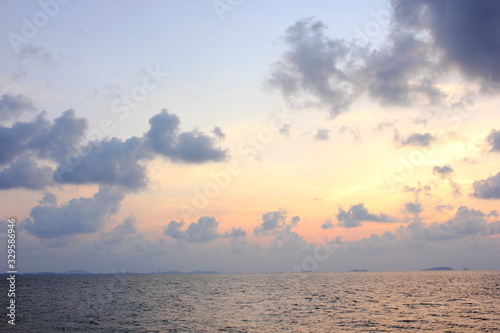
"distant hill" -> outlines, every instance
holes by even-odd
[[[61,274],[66,275],[90,275],[95,274],[84,270],[70,270],[72,271],[68,271]]]
[[[448,271],[453,270],[453,268],[447,267],[435,267],[431,268],[423,269],[423,271]]]
[[[172,270],[170,271],[166,271],[152,274],[219,274],[219,272],[217,271],[202,271],[198,270],[189,272],[184,272]]]
[[[358,269],[354,269],[350,271],[353,272],[368,272],[368,270],[366,269],[360,269],[362,270]]]

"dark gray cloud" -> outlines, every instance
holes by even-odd
[[[381,47],[371,50],[366,46],[327,37],[325,24],[312,18],[300,20],[286,30],[283,38],[288,48],[280,61],[275,64],[269,81],[271,85],[280,89],[285,97],[295,97],[306,94],[314,97],[319,105],[329,107],[332,117],[347,109],[354,99],[365,92],[383,105],[406,105],[418,104],[444,106],[447,96],[436,83],[442,75],[458,69],[468,77],[493,79],[500,77],[500,61],[497,56],[500,49],[500,23],[499,4],[494,0],[487,0],[479,2],[446,0],[441,1],[419,0],[392,0],[391,5],[393,10],[390,31]]]
[[[21,157],[7,167],[0,169],[0,190],[4,190],[16,188],[22,188],[34,190],[42,189],[51,183],[53,171],[51,167],[45,166],[39,166],[36,161],[28,158]]]
[[[402,0],[392,0],[391,2],[394,12],[395,27],[413,32],[430,32],[432,46],[436,48],[443,53],[443,62],[455,65],[469,76],[474,77],[482,76],[486,78],[491,75],[500,78],[500,60],[498,56],[500,52],[500,3],[495,0],[472,1],[464,0],[443,0],[439,1],[421,0],[406,1]]]
[[[474,181],[473,186],[474,191],[472,195],[475,197],[483,199],[500,199],[500,172],[495,175],[487,178],[488,179]]]
[[[498,91],[498,80],[500,76],[500,4],[495,0],[474,1],[464,0],[443,0],[439,1],[425,0],[391,0],[392,13],[389,32],[381,46],[374,49],[369,44],[361,44],[328,37],[325,24],[312,18],[303,19],[290,26],[283,35],[283,40],[287,48],[280,60],[273,65],[268,83],[279,90],[286,99],[293,102],[301,98],[305,99],[304,105],[327,107],[332,118],[347,110],[356,98],[365,93],[382,105],[406,106],[415,105],[447,107],[455,105],[450,96],[439,88],[438,80],[449,74],[459,72],[482,83],[490,91]]]
[[[350,79],[346,69],[354,66],[351,60],[358,50],[354,45],[341,40],[328,38],[325,33],[327,27],[320,21],[314,21],[312,17],[298,21],[286,30],[283,39],[288,48],[281,60],[275,63],[267,83],[280,90],[285,98],[289,98],[305,94],[312,96],[315,103],[328,109],[332,118],[345,111],[352,102],[357,94],[357,87]]]
[[[34,119],[30,122],[16,122],[9,127],[0,126],[0,141],[2,144],[0,147],[0,165],[4,165],[9,163],[29,150],[29,145],[31,140],[39,135],[46,128],[50,127],[50,123],[45,119],[46,113],[42,112]]]
[[[314,140],[321,141],[328,141],[329,139],[329,135],[330,131],[325,129],[318,129],[316,134],[314,136]]]
[[[441,167],[439,166],[434,166],[433,169],[433,173],[438,175],[443,178],[449,177],[454,172],[453,168],[450,167],[452,166],[446,165]]]
[[[423,208],[421,204],[417,202],[407,202],[406,204],[405,202],[405,206],[404,210],[408,213],[416,215],[420,214],[423,210]]]
[[[341,208],[340,207],[336,217],[339,222],[339,226],[346,228],[352,228],[361,226],[363,221],[382,222],[397,222],[394,218],[384,214],[376,214],[370,213],[363,203],[359,203],[359,204],[351,206],[347,211]]]
[[[119,185],[131,190],[144,189],[148,184],[147,168],[144,162],[153,158],[158,154],[168,158],[175,162],[192,163],[200,163],[212,161],[220,161],[226,158],[227,152],[215,146],[216,139],[197,131],[179,132],[180,121],[177,116],[169,113],[165,110],[150,119],[151,129],[141,138],[134,137],[124,140],[116,138],[91,138],[87,132],[88,124],[86,119],[77,117],[75,111],[71,109],[52,121],[46,120],[46,113],[42,112],[29,122],[15,122],[10,127],[0,126],[0,165],[8,165],[1,170],[0,189],[22,187],[32,189],[39,189],[54,183],[77,184]],[[36,158],[55,161],[58,165],[53,175],[53,182],[47,180],[47,167],[37,167]],[[20,178],[30,175],[22,170],[28,170],[33,175],[24,181]],[[216,136],[221,139],[222,131],[216,126]]]
[[[76,154],[72,155],[74,166],[70,172],[64,172],[64,167],[59,166],[54,175],[54,181],[69,184],[85,184],[90,183],[108,185],[120,185],[131,190],[144,188],[148,185],[148,180],[146,166],[140,162],[149,156],[147,151],[144,151],[141,140],[134,137],[123,141],[117,138],[89,143],[88,148],[94,150],[85,156],[80,156]],[[60,178],[55,176],[60,174]]]
[[[42,112],[29,122],[16,122],[9,127],[0,126],[0,140],[3,144],[0,148],[0,164],[8,164],[18,157],[26,153],[31,153],[30,157],[37,156],[43,158],[48,158],[56,160],[63,159],[67,154],[66,147],[73,145],[83,139],[84,133],[88,125],[85,119],[76,117],[74,110],[68,110],[52,122],[46,120],[46,112]]]
[[[486,139],[487,144],[490,146],[490,151],[493,152],[500,152],[500,130],[492,130]]]
[[[427,147],[437,139],[436,137],[429,133],[413,133],[409,135],[406,137],[402,137],[397,129],[394,133],[394,141],[400,145],[403,146],[412,146]]]
[[[187,235],[186,231],[180,229],[185,225],[183,221],[179,222],[175,221],[171,221],[164,230],[164,234],[170,236],[175,239],[186,239]]]
[[[33,102],[27,97],[23,95],[19,94],[15,95],[7,94],[3,94],[0,100],[0,121],[4,121],[8,120],[15,119],[20,116],[23,112],[27,111],[31,111],[35,109]]]
[[[197,222],[190,223],[186,229],[180,229],[185,225],[184,221],[176,222],[178,221],[171,221],[164,230],[164,234],[176,239],[183,240],[190,242],[207,242],[221,237],[228,238],[246,237],[246,232],[241,228],[233,228],[222,235],[218,230],[219,222],[214,217],[204,216],[199,218]]]
[[[413,34],[395,30],[390,36],[385,47],[366,54],[365,59],[365,65],[359,75],[363,82],[371,98],[378,101],[383,105],[408,106],[416,102],[427,101],[423,104],[433,105],[438,104],[444,96],[442,92],[433,85],[433,78],[437,71],[432,50],[427,43]]]
[[[67,148],[75,145],[81,142],[85,137],[85,133],[88,127],[88,121],[84,118],[78,118],[75,111],[72,108],[62,113],[60,117],[54,119],[53,123],[47,122],[47,126],[42,129],[39,134],[31,139],[28,145],[29,148],[37,152],[40,157],[47,158],[51,158],[57,161],[61,161],[67,156],[68,152]]]
[[[167,109],[163,109],[160,114],[153,116],[149,121],[150,125],[150,129],[145,135],[145,144],[149,146],[154,152],[177,162],[196,163],[200,163],[212,161],[216,162],[224,160],[227,156],[227,151],[216,147],[214,138],[213,138],[195,130],[190,132],[184,132],[180,133],[180,120],[176,115],[169,113]]]
[[[300,217],[296,216],[292,217],[290,222],[287,221],[288,219],[287,211],[280,209],[281,210],[268,212],[262,215],[262,222],[259,226],[254,229],[254,234],[259,235],[261,234],[266,235],[271,233],[275,233],[290,232],[294,228],[295,228],[300,221]]]
[[[105,222],[106,218],[114,214],[118,211],[120,204],[124,197],[123,192],[115,188],[107,187],[101,187],[97,193],[92,197],[88,198],[78,198],[72,199],[66,203],[59,206],[53,203],[47,203],[41,204],[33,208],[30,213],[30,217],[24,220],[21,225],[30,233],[40,238],[53,238],[70,235],[95,232],[101,229]]]
[[[327,230],[325,229],[330,229],[334,227],[333,222],[331,219],[327,219],[322,225],[321,223],[321,228]]]

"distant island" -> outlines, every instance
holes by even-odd
[[[353,272],[367,272],[370,270],[364,269],[360,269],[362,270],[358,269],[354,269],[350,271]]]
[[[447,267],[435,267],[431,268],[423,269],[423,271],[448,271],[453,270],[453,268]]]

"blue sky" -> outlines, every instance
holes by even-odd
[[[498,26],[500,10],[495,1],[335,1],[145,1],[44,1],[3,1],[0,5],[1,38],[0,101],[0,188],[3,194],[0,230],[5,231],[7,219],[16,217],[21,271],[59,271],[82,269],[97,272],[121,270],[144,272],[161,270],[284,271],[298,268],[337,272],[361,267],[373,270],[404,270],[440,266],[498,269],[499,234],[498,201],[500,197],[500,129],[496,126],[500,72]]]

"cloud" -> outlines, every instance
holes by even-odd
[[[487,144],[491,146],[490,150],[492,152],[500,152],[500,130],[492,130],[486,139]]]
[[[146,188],[148,181],[146,166],[139,162],[151,156],[143,148],[141,139],[134,137],[123,141],[117,138],[110,139],[97,142],[92,142],[87,145],[90,153],[84,156],[79,156],[78,154],[70,155],[75,165],[70,172],[64,172],[64,166],[59,166],[54,175],[54,180],[61,183],[68,184],[84,184],[119,185],[131,190]]]
[[[453,209],[453,206],[449,205],[436,205],[434,208],[438,211],[449,210]]]
[[[219,222],[213,217],[204,216],[199,218],[198,221],[190,224],[187,230],[187,234],[188,236],[187,240],[191,242],[205,242],[210,241],[219,237],[220,237],[218,230],[217,230]]]
[[[354,45],[341,40],[328,38],[325,33],[327,27],[320,21],[315,21],[311,17],[297,22],[286,30],[283,39],[288,49],[283,55],[281,60],[275,63],[267,83],[281,91],[285,98],[294,97],[305,94],[312,96],[317,104],[327,107],[332,118],[345,111],[352,102],[357,94],[356,87],[349,79],[346,69],[352,65],[349,60],[357,50]]]
[[[287,222],[288,217],[287,215],[287,211],[280,209],[281,210],[268,212],[262,215],[262,222],[259,226],[254,229],[254,234],[259,235],[266,235],[272,233],[277,233],[290,231],[297,226],[300,221],[300,217],[296,216],[292,217],[291,221]]]
[[[128,236],[137,233],[136,222],[135,217],[127,217],[122,223],[118,225],[110,231],[105,233],[102,233],[96,241],[94,242],[94,246],[99,249],[112,248],[119,244],[123,243]]]
[[[176,239],[183,239],[189,242],[207,242],[221,237],[228,238],[237,238],[246,236],[246,232],[241,228],[237,228],[233,227],[231,230],[221,234],[218,230],[219,222],[214,217],[204,216],[199,218],[197,222],[190,223],[186,230],[180,229],[185,225],[184,221],[176,222],[178,221],[171,221],[164,230],[164,234]]]
[[[224,140],[226,136],[226,135],[221,129],[219,126],[215,126],[212,132],[219,140]]]
[[[434,53],[427,43],[413,34],[402,31],[393,31],[382,48],[366,54],[364,58],[365,65],[359,75],[364,83],[370,97],[384,105],[408,106],[421,101],[428,101],[424,104],[433,105],[438,104],[443,97],[442,93],[433,83],[433,79],[437,72]]]
[[[101,187],[97,193],[92,197],[88,198],[75,198],[60,206],[55,205],[54,202],[47,202],[39,205],[33,208],[30,213],[30,217],[24,220],[21,224],[26,231],[40,238],[53,238],[70,235],[86,233],[93,233],[101,229],[108,217],[116,213],[124,196],[119,189],[108,187]]]
[[[363,221],[380,222],[396,222],[394,218],[384,214],[376,214],[370,213],[365,207],[363,203],[360,203],[352,206],[346,211],[340,207],[337,216],[336,216],[339,222],[339,226],[346,228],[352,228],[361,226]]]
[[[267,83],[281,92],[284,98],[293,103],[302,97],[304,106],[318,106],[327,108],[332,118],[347,110],[356,99],[365,94],[382,105],[397,106],[421,105],[448,108],[457,105],[453,95],[440,90],[440,80],[457,72],[467,79],[474,78],[491,91],[492,86],[498,90],[498,83],[492,79],[500,77],[500,61],[497,56],[500,50],[500,4],[494,0],[485,0],[478,4],[465,0],[444,0],[440,1],[418,0],[391,0],[392,15],[389,32],[380,46],[374,49],[369,43],[361,44],[359,40],[351,41],[328,37],[326,24],[313,18],[301,19],[287,29],[282,37],[286,48],[280,60],[273,64]],[[459,104],[463,104],[463,100],[459,98]]]
[[[88,125],[85,119],[76,117],[74,110],[68,110],[52,122],[46,120],[46,112],[42,112],[29,122],[16,122],[9,127],[0,126],[0,140],[4,143],[0,149],[0,164],[7,164],[11,162],[19,156],[30,153],[30,158],[36,157],[47,158],[58,160],[64,158],[67,154],[66,147],[73,145],[82,140],[84,132]]]
[[[470,77],[487,76],[492,74],[496,76],[500,75],[500,60],[497,56],[500,52],[500,41],[498,37],[498,32],[500,28],[500,2],[493,0],[488,0],[477,2],[472,2],[465,0],[451,0],[437,1],[417,0],[413,1],[393,0],[391,4],[394,10],[394,20],[397,27],[414,32],[426,31],[430,34],[432,46],[443,53],[443,62],[455,65]]]
[[[438,166],[434,166],[433,169],[434,174],[436,174],[442,177],[443,178],[447,177],[453,173],[455,171],[448,165],[447,165],[440,167]]]
[[[23,188],[33,190],[41,189],[47,186],[51,183],[53,170],[49,167],[45,166],[39,166],[35,160],[21,157],[7,167],[0,169],[0,190],[4,190],[16,188]]]
[[[226,232],[223,236],[229,238],[233,238],[242,237],[246,236],[247,232],[240,227],[236,228],[233,227],[230,231]]]
[[[2,144],[0,147],[0,165],[4,165],[9,163],[30,149],[29,146],[31,140],[38,135],[45,129],[49,127],[50,123],[45,119],[46,113],[42,112],[34,119],[30,122],[16,122],[9,127],[0,126],[0,141]]]
[[[180,133],[179,128],[180,121],[177,116],[164,110],[150,119],[151,129],[142,137],[134,137],[124,140],[116,138],[97,139],[89,136],[93,133],[87,133],[88,123],[86,119],[77,117],[75,111],[70,108],[52,121],[46,120],[46,112],[42,112],[29,122],[15,122],[10,127],[0,126],[0,140],[3,144],[0,148],[0,165],[8,165],[0,171],[0,189],[20,188],[39,189],[56,183],[73,184],[119,185],[132,191],[145,188],[149,181],[145,162],[159,155],[170,158],[173,162],[192,163],[216,162],[225,159],[228,151],[215,147],[215,139],[197,131]],[[38,167],[37,159],[48,160],[57,163],[52,182],[47,179],[48,167]],[[220,128],[216,127],[218,137],[223,134]],[[29,175],[27,169],[31,175],[24,183],[21,178]]]
[[[401,137],[398,131],[396,130],[394,134],[394,141],[402,146],[414,146],[425,147],[430,146],[430,144],[436,140],[436,139],[438,139],[429,133],[415,133],[411,134],[405,138]]]
[[[336,250],[340,253],[357,253],[372,254],[378,252],[389,252],[394,253],[409,250],[414,253],[416,248],[420,250],[432,244],[444,247],[428,247],[434,255],[437,251],[441,252],[450,247],[449,241],[462,239],[468,237],[486,237],[500,233],[500,225],[498,221],[489,223],[484,219],[485,215],[480,211],[461,206],[456,212],[454,216],[446,221],[442,222],[425,223],[420,220],[415,220],[407,225],[401,226],[394,232],[387,231],[381,235],[373,234],[369,237],[353,241],[342,241],[338,239],[329,243],[333,246],[337,246]],[[442,244],[439,242],[448,242]],[[455,252],[452,256],[456,256]]]
[[[183,220],[182,222],[171,221],[164,230],[164,234],[170,236],[175,239],[186,239],[188,236],[186,232],[180,229],[184,224]]]
[[[325,229],[330,229],[334,227],[333,223],[331,219],[327,219],[322,225],[321,223],[321,228],[327,230]]]
[[[314,140],[321,141],[328,141],[329,139],[329,135],[330,131],[325,129],[318,129],[316,134],[314,136]]]
[[[23,112],[27,111],[31,111],[35,109],[33,102],[27,97],[23,95],[19,94],[15,95],[7,94],[3,94],[0,100],[0,121],[4,121],[8,120],[15,119],[20,116]]]
[[[474,181],[473,186],[474,191],[472,196],[483,199],[500,199],[500,172],[495,175],[487,178],[488,179]]]
[[[441,167],[437,166],[434,166],[433,169],[434,174],[438,175],[442,178],[444,179],[448,179],[450,185],[453,190],[453,195],[456,196],[461,196],[462,194],[460,185],[453,181],[452,176],[454,172],[453,167],[452,169],[450,165],[446,165]]]
[[[194,163],[201,163],[211,161],[216,162],[224,160],[227,156],[227,151],[219,148],[215,147],[215,141],[213,138],[195,130],[190,132],[179,132],[180,120],[176,115],[170,113],[165,108],[160,113],[149,119],[150,129],[145,135],[146,144],[156,153],[175,161],[179,162]]]
[[[405,204],[405,208],[404,210],[408,213],[416,215],[420,214],[423,210],[423,208],[421,204],[417,202],[408,202],[406,203]]]
[[[404,237],[409,237],[417,240],[434,241],[445,240],[464,237],[468,235],[478,235],[476,234],[486,235],[490,235],[490,227],[482,212],[477,210],[471,209],[465,206],[462,206],[457,209],[455,216],[448,220],[442,223],[436,222],[430,224],[426,224],[419,221],[410,223],[407,227],[399,227],[398,232]]]

